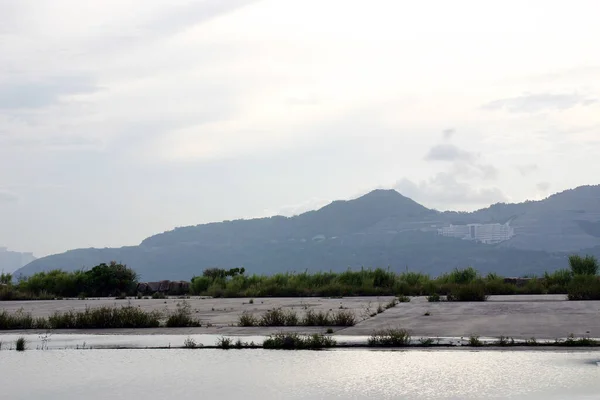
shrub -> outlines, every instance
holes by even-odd
[[[356,318],[355,314],[351,311],[347,310],[338,310],[340,311],[334,312],[328,325],[337,326],[345,326],[343,327],[354,326],[356,323]]]
[[[16,347],[16,351],[25,351],[26,349],[26,344],[27,342],[25,338],[23,337],[19,337],[16,341],[15,343]]]
[[[572,333],[566,340],[561,342],[557,340],[556,344],[560,346],[571,347],[590,347],[597,346],[600,344],[595,340],[591,339],[588,337],[584,337],[576,339]]]
[[[483,344],[479,338],[479,336],[473,335],[469,337],[469,346],[474,347],[479,347],[483,346]]]
[[[571,281],[573,277],[573,273],[572,270],[566,269],[559,269],[550,274],[547,271],[544,275],[544,280],[547,286],[557,285],[562,287],[566,287]]]
[[[504,336],[500,336],[498,340],[495,344],[498,346],[502,347],[511,346],[515,344],[515,342],[513,338],[509,338]]]
[[[259,321],[257,319],[252,313],[245,311],[239,316],[238,326],[243,327],[250,327],[259,325]]]
[[[216,346],[224,350],[227,350],[232,348],[233,344],[233,340],[230,338],[225,337],[221,337],[217,339]]]
[[[575,275],[568,287],[568,300],[600,300],[600,282],[599,278],[595,276],[585,275]]]
[[[468,284],[474,281],[478,278],[478,274],[476,270],[471,267],[463,269],[455,268],[450,274],[446,274],[439,278],[441,282],[458,284],[460,285],[464,284]]]
[[[165,293],[161,292],[156,292],[151,295],[152,299],[165,299],[166,297]]]
[[[393,304],[391,307],[387,307],[389,308],[394,307],[399,301],[399,303],[403,303],[410,302],[411,300],[411,298],[407,296],[403,295],[399,295],[397,298],[397,301],[393,301]],[[391,304],[390,302],[388,305]]]
[[[471,301],[487,301],[487,296],[484,285],[481,283],[477,283],[473,282],[468,284],[456,286],[447,296],[447,300],[450,301],[466,302]]]
[[[331,337],[318,334],[307,336],[302,336],[295,333],[276,333],[278,334],[270,335],[263,343],[263,348],[268,349],[297,350],[303,350],[308,349],[313,350],[333,347],[336,345],[336,341]]]
[[[536,341],[535,337],[531,337],[531,338],[526,340],[526,342],[525,342],[527,346],[537,346],[538,344],[537,339]]]
[[[325,312],[321,311],[316,312],[313,310],[308,310],[305,315],[302,325],[305,326],[326,326],[331,325],[330,322],[329,312]]]
[[[419,341],[419,345],[423,347],[429,347],[433,345],[434,344],[434,340],[431,338],[420,338]]]
[[[404,329],[391,329],[385,329],[374,332],[368,340],[368,345],[374,347],[404,347],[410,345],[411,341],[411,337],[408,331]]]
[[[205,293],[211,285],[213,280],[208,277],[202,276],[200,277],[194,277],[191,279],[190,290],[191,293],[196,295],[200,295]]]
[[[277,309],[270,310],[263,314],[260,321],[260,326],[286,326],[286,322],[288,319],[285,312],[280,308],[275,308]],[[290,310],[289,313],[293,313]]]
[[[487,277],[484,283],[485,287],[485,292],[489,295],[507,295],[516,294],[517,290],[516,285],[504,282],[504,280],[500,278],[496,279],[489,279]]]
[[[587,255],[584,257],[577,255],[573,255],[569,257],[569,264],[572,271],[574,275],[597,275],[599,267],[597,259],[595,257]]]
[[[427,297],[428,302],[440,302],[440,298],[439,294],[435,293],[433,293]]]
[[[185,339],[184,344],[184,348],[195,348],[197,347],[197,343],[196,342],[193,338],[189,337]]]
[[[201,322],[192,316],[191,307],[189,303],[184,300],[182,303],[177,303],[176,307],[176,311],[169,316],[166,323],[167,327],[201,327]]]

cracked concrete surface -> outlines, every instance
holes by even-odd
[[[600,337],[600,301],[579,302],[567,301],[565,295],[515,295],[511,296],[491,296],[487,302],[450,303],[446,302],[430,303],[423,297],[413,297],[410,303],[400,303],[395,307],[373,317],[368,316],[375,312],[379,304],[384,305],[394,297],[300,298],[255,298],[253,305],[248,298],[223,299],[201,298],[195,297],[184,300],[190,304],[193,314],[202,321],[204,326],[200,328],[174,328],[106,330],[86,330],[70,331],[79,333],[146,334],[191,334],[264,335],[283,330],[308,333],[325,331],[320,327],[236,327],[238,319],[244,310],[258,316],[268,310],[279,307],[295,311],[302,316],[308,309],[328,311],[336,311],[342,308],[353,312],[361,322],[351,328],[333,328],[336,334],[357,336],[370,335],[374,330],[391,327],[407,328],[413,336],[444,337],[466,337],[473,335],[484,337],[508,336],[523,339],[534,337],[538,339],[552,339],[567,336],[572,333],[577,336]],[[91,307],[133,304],[145,310],[173,311],[182,299],[170,298],[166,299],[137,299],[125,300],[103,299],[1,302],[0,309],[14,312],[21,308],[35,316],[50,316],[54,311],[80,310]]]

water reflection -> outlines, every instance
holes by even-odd
[[[167,398],[190,399],[204,398],[235,399],[327,399],[332,398],[355,399],[574,399],[598,398],[600,391],[600,368],[593,364],[599,360],[598,353],[591,352],[420,351],[393,352],[357,350],[314,352],[194,350],[173,349],[167,350],[68,350],[15,352],[3,350],[0,354],[0,368],[3,391],[2,399],[46,399]]]

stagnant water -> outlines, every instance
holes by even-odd
[[[6,350],[0,351],[0,399],[132,399],[136,398],[209,399],[504,399],[600,399],[600,368],[596,363],[600,358],[600,352],[424,350],[392,351],[348,350],[318,351],[218,350],[166,349],[103,350],[71,350],[30,350],[22,353]]]

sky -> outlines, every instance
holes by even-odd
[[[600,2],[596,0],[423,0],[419,1],[287,0],[0,0],[0,245],[42,256],[76,248],[136,245],[146,237],[176,227],[230,219],[299,214],[337,199],[351,199],[377,188],[394,189],[428,207],[444,210],[474,210],[495,203],[539,199],[568,188],[600,182],[600,54],[598,50]]]

